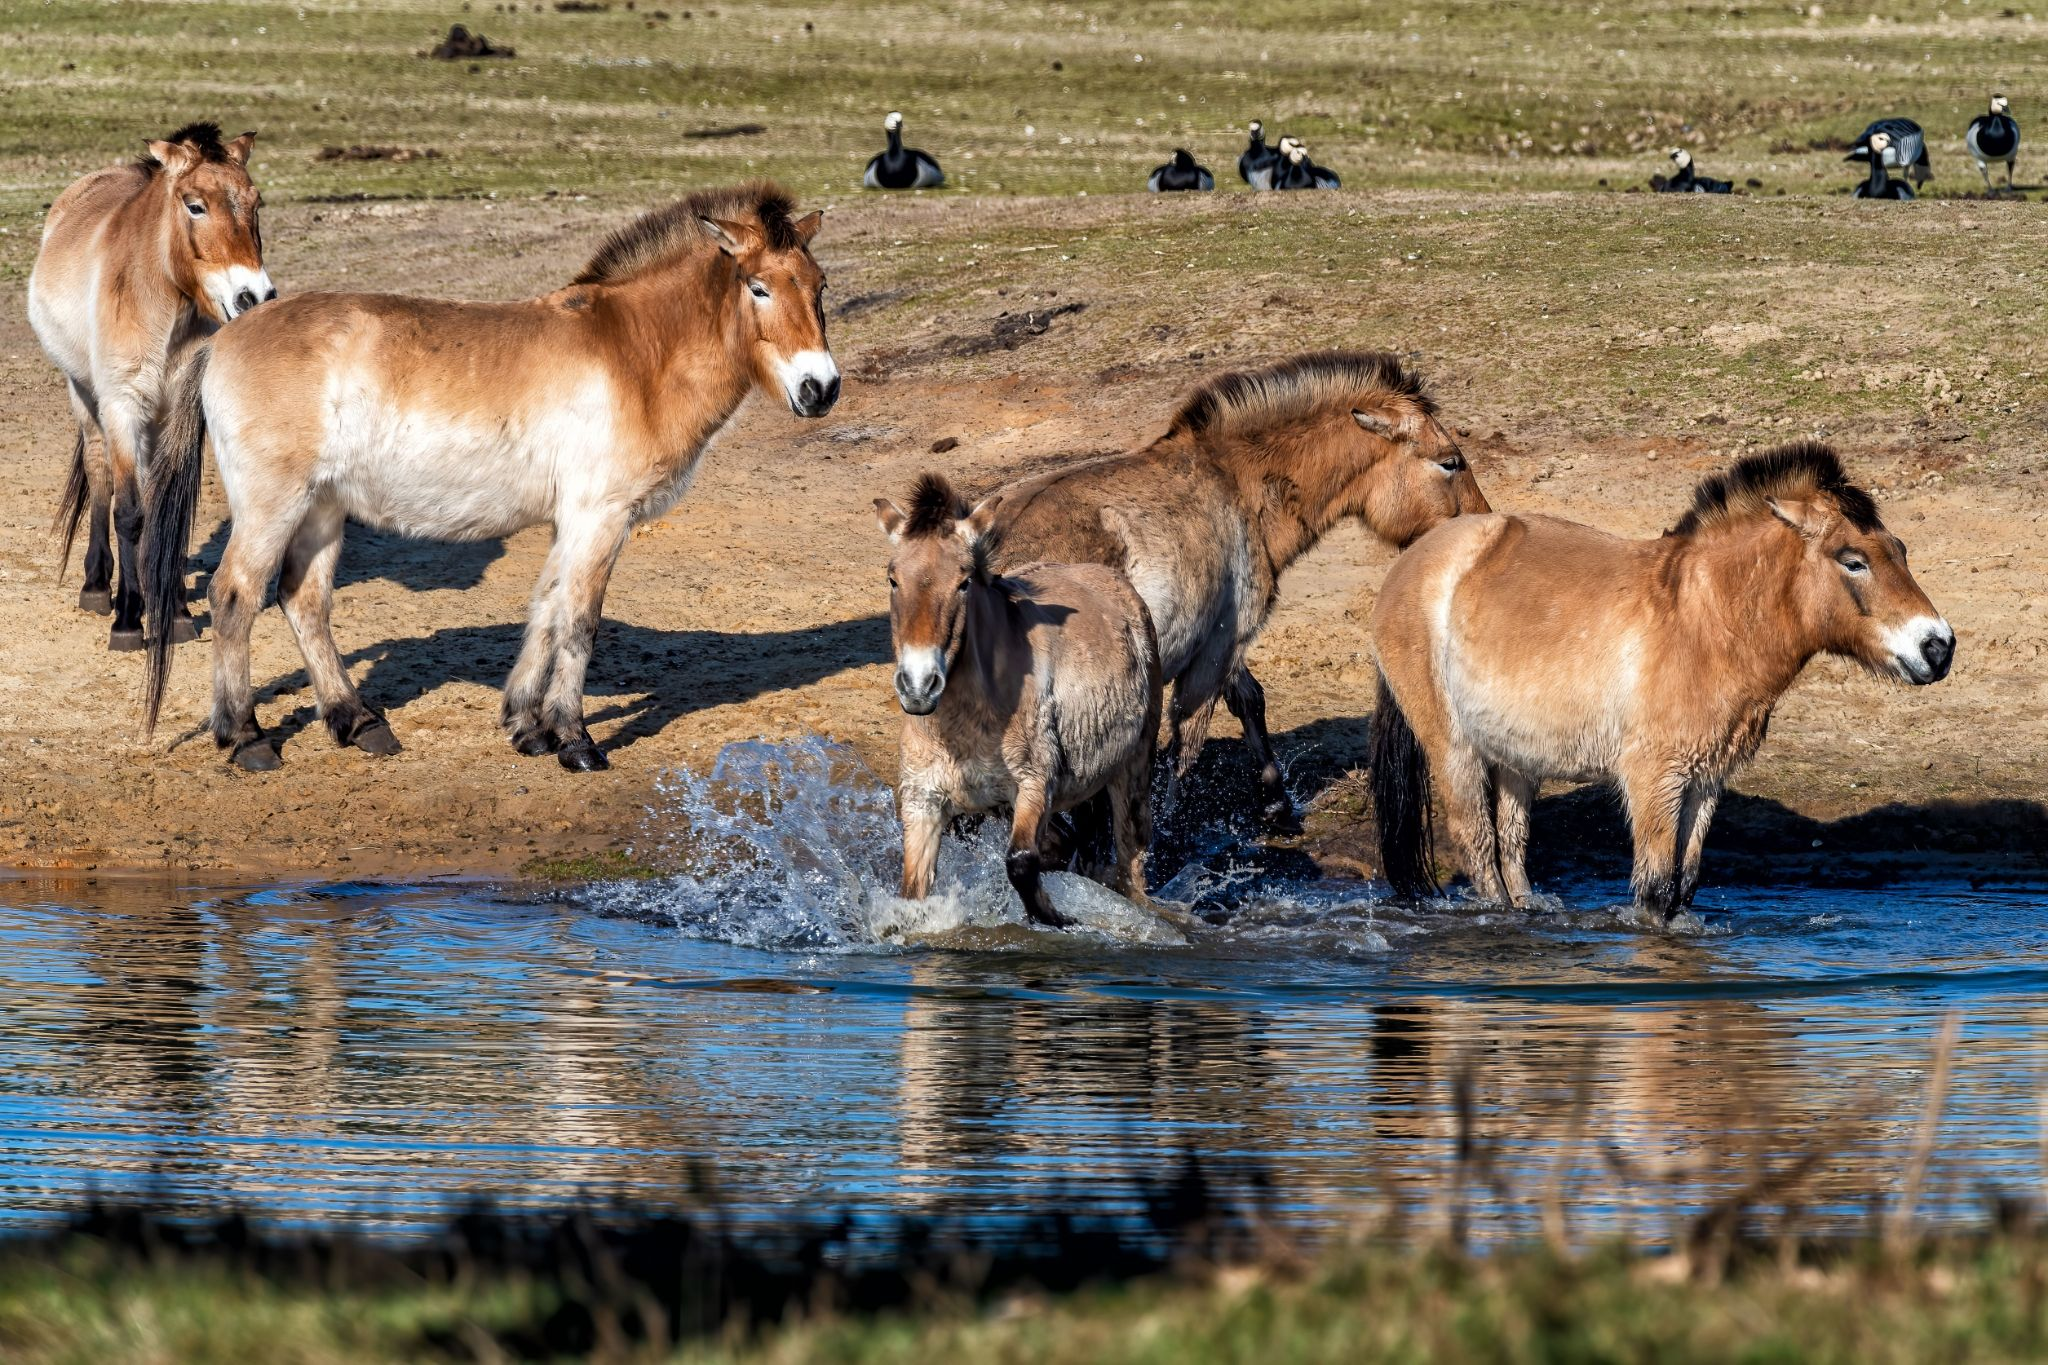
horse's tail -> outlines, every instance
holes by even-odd
[[[160,434],[147,469],[141,559],[145,611],[150,627],[145,664],[145,734],[153,733],[167,685],[175,645],[172,624],[184,600],[187,551],[201,479],[206,423],[200,394],[210,358],[210,345],[203,343],[193,349],[174,378],[166,398]]]
[[[1371,780],[1383,873],[1397,895],[1413,898],[1431,897],[1441,892],[1435,870],[1431,782],[1428,759],[1381,672],[1373,718]]]
[[[86,508],[90,493],[86,462],[86,433],[82,424],[77,431],[69,474],[52,529],[62,537],[57,579],[60,583],[67,567]]]

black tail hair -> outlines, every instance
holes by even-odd
[[[1397,895],[1410,898],[1430,897],[1441,893],[1435,870],[1431,778],[1428,761],[1382,673],[1379,678],[1372,728],[1371,780],[1383,874]]]
[[[167,685],[174,647],[172,623],[184,600],[187,550],[200,485],[206,426],[200,393],[210,358],[210,344],[196,346],[175,377],[163,409],[163,426],[145,479],[141,571],[146,619],[150,626],[145,664],[145,734],[153,733]]]
[[[52,528],[62,537],[58,568],[58,582],[62,582],[86,508],[89,496],[89,483],[85,461],[86,437],[84,427],[80,426],[75,440],[72,463],[67,481]]]

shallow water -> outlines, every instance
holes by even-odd
[[[670,1202],[709,1178],[737,1214],[964,1210],[997,1218],[1051,1194],[1121,1205],[1193,1151],[1225,1185],[1306,1229],[1333,1229],[1397,1212],[1424,1225],[1450,1217],[1458,1077],[1471,1077],[1473,1128],[1491,1164],[1473,1171],[1470,1222],[1480,1238],[1529,1235],[1546,1189],[1564,1192],[1579,1236],[1621,1232],[1652,1241],[1766,1164],[1826,1150],[1802,1197],[1808,1231],[1851,1231],[1899,1187],[1939,1019],[1958,1010],[1963,1034],[1923,1215],[1941,1223],[1981,1222],[1987,1196],[2042,1190],[2042,1086],[2048,1071],[2048,886],[1929,881],[1847,892],[1708,889],[1699,923],[1670,933],[1630,923],[1614,885],[1564,885],[1551,909],[1509,916],[1455,903],[1396,911],[1359,883],[1301,884],[1198,866],[1158,892],[1185,907],[1164,917],[1065,877],[1053,894],[1084,926],[1060,935],[1029,928],[1003,883],[993,843],[948,841],[942,897],[910,907],[888,895],[896,851],[887,798],[842,750],[736,745],[712,778],[676,778],[662,795],[660,855],[686,874],[536,900],[472,882],[185,888],[118,880],[0,882],[0,1209],[18,1221],[47,1217],[95,1192],[242,1202],[294,1220],[416,1227],[474,1194],[539,1205],[592,1193]]]

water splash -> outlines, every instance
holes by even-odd
[[[594,885],[582,898],[599,910],[672,923],[691,935],[765,949],[854,952],[917,946],[994,948],[1047,947],[1078,938],[1168,947],[1186,942],[1168,911],[1145,910],[1082,876],[1048,873],[1045,885],[1055,905],[1077,923],[1066,935],[1049,934],[1030,923],[1005,874],[1003,829],[992,819],[965,836],[943,839],[934,895],[916,902],[895,895],[901,868],[900,829],[891,792],[849,747],[812,735],[785,742],[758,740],[727,745],[706,775],[675,769],[660,779],[648,822],[655,835],[634,852],[639,859],[676,871],[654,880]]]

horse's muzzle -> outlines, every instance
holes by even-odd
[[[903,669],[899,669],[894,678],[895,688],[901,708],[908,714],[916,716],[930,715],[936,708],[945,685],[944,674],[932,673],[915,679]]]
[[[792,399],[792,408],[798,415],[813,418],[825,415],[835,406],[841,391],[841,379],[836,373],[822,383],[814,377],[806,377],[800,382]]]

